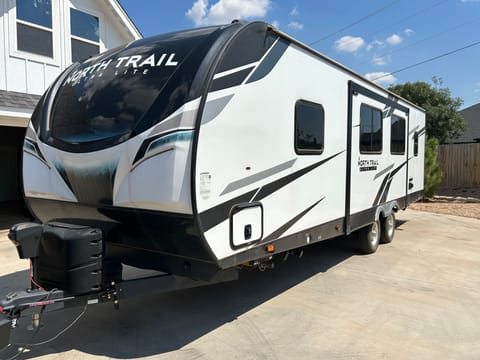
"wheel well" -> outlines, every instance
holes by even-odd
[[[385,218],[393,212],[397,212],[399,210],[399,206],[397,202],[398,201],[392,201],[388,203],[386,203],[381,205],[377,208],[375,216],[375,220],[380,220],[383,218]]]

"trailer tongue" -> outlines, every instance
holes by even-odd
[[[26,290],[11,292],[0,300],[0,351],[11,343],[11,331],[17,327],[17,321],[21,316],[32,315],[32,328],[38,329],[43,312],[75,307],[86,307],[99,303],[112,302],[115,308],[119,309],[119,300],[142,295],[160,293],[229,281],[238,279],[238,268],[233,268],[221,271],[208,281],[198,280],[176,275],[151,271],[135,276],[118,266],[114,268],[104,260],[104,252],[101,230],[91,227],[57,223],[42,224],[34,223],[22,223],[11,227],[8,237],[15,244],[20,259],[29,259],[31,263],[30,279],[32,288]]]

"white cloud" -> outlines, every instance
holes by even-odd
[[[365,45],[365,43],[364,39],[360,37],[344,36],[343,37],[336,41],[335,42],[335,47],[338,51],[353,52],[357,51],[359,49]]]
[[[387,61],[388,60],[384,57],[375,55],[372,59],[373,64],[377,66],[381,66],[386,65]]]
[[[415,31],[409,28],[405,28],[407,29],[404,29],[403,33],[408,37],[413,35],[414,33],[415,35]]]
[[[372,81],[380,85],[387,86],[388,86],[396,82],[398,80],[394,76],[387,72],[374,72],[370,73],[364,74],[367,79]]]
[[[394,34],[392,35],[386,39],[387,43],[391,45],[396,45],[402,42],[403,41],[402,37],[397,34]]]
[[[289,14],[291,15],[289,16],[297,16],[299,15],[298,6],[299,5],[295,5],[295,7],[291,10]]]
[[[480,0],[462,0],[460,1],[465,3],[466,2],[480,2]]]
[[[303,24],[296,21],[291,21],[293,22],[290,22],[287,26],[292,29],[297,30],[303,30],[304,26]]]
[[[271,0],[219,0],[211,5],[209,5],[209,0],[196,0],[193,4],[191,8],[184,14],[193,21],[196,26],[223,24],[229,23],[235,19],[245,19],[255,17],[264,18],[270,7]]]
[[[272,26],[278,29],[280,28],[280,24],[278,20],[274,20],[271,24]]]
[[[208,0],[197,0],[192,6],[186,13],[186,16],[190,18],[195,24],[201,24],[203,18],[204,19],[205,17],[207,12]]]
[[[367,45],[366,49],[367,51],[371,51],[374,47],[383,48],[385,45],[385,43],[381,41],[377,40],[375,40],[373,41]]]

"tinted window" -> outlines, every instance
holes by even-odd
[[[302,100],[296,101],[295,110],[295,149],[298,154],[318,154],[323,152],[324,144],[324,110],[322,106],[318,104]]]
[[[382,149],[382,112],[379,110],[366,105],[362,103],[360,111],[360,153],[381,153]]]
[[[78,10],[71,8],[70,10],[71,34],[85,39],[97,42],[99,41],[99,19],[96,17]]]
[[[25,51],[36,54],[49,57],[53,57],[53,53],[52,32],[36,28],[19,23],[17,23],[17,50]]]
[[[23,20],[31,23],[49,28],[52,28],[51,0],[16,0],[16,9],[17,19]]]
[[[415,132],[414,137],[414,156],[418,156],[418,137],[419,137],[417,132]]]
[[[405,152],[405,126],[406,122],[405,119],[393,115],[391,118],[391,139],[390,150],[392,154],[398,154],[403,155]]]
[[[72,62],[81,61],[79,60],[85,59],[93,55],[95,55],[99,53],[99,46],[72,38],[71,41],[72,58]]]
[[[42,132],[42,140],[61,148],[79,152],[103,148],[126,140],[159,122],[189,100],[190,87],[201,63],[216,37],[207,38],[216,29],[210,28],[167,34],[148,39],[138,40],[127,47],[110,51],[73,66],[57,92],[50,118],[50,130]],[[199,93],[193,93],[191,97],[198,97]]]

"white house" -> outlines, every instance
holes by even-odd
[[[139,31],[117,0],[0,0],[0,86],[0,201],[20,199],[20,174],[19,165],[24,132],[31,114],[40,96],[57,76],[73,62],[142,37]]]

